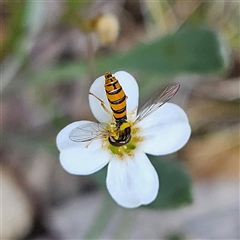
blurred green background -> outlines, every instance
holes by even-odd
[[[238,1],[109,1],[1,1],[1,127],[1,209],[2,239],[239,239],[239,108],[240,70],[239,39],[240,5]],[[134,210],[127,210],[120,207],[109,197],[105,187],[106,168],[91,176],[74,176],[67,173],[61,168],[55,143],[56,136],[63,127],[74,121],[83,119],[94,120],[88,104],[88,91],[93,81],[107,71],[115,72],[119,70],[125,70],[132,74],[140,85],[140,106],[155,92],[170,82],[179,82],[181,86],[180,90],[173,100],[187,112],[192,130],[192,135],[188,144],[180,151],[170,156],[160,157],[149,156],[159,175],[161,186],[157,199],[151,204]]]

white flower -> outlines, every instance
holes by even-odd
[[[127,145],[120,147],[115,147],[110,144],[107,138],[95,140],[90,142],[75,142],[69,139],[70,132],[77,127],[84,126],[92,121],[79,121],[70,124],[60,131],[57,137],[57,145],[60,151],[60,161],[63,168],[71,174],[86,175],[96,172],[108,164],[107,181],[106,181],[108,190],[113,199],[120,205],[127,208],[132,208],[151,203],[157,196],[159,185],[158,175],[149,160],[146,154],[157,155],[163,155],[172,153],[183,147],[189,139],[191,131],[187,116],[183,110],[175,104],[170,103],[166,103],[153,113],[142,120],[134,124],[131,128],[132,136],[131,140]],[[124,90],[127,97],[127,121],[133,123],[137,115],[138,101],[138,86],[134,78],[126,72],[121,71],[114,74]],[[94,116],[99,122],[111,124],[112,120],[111,116],[101,107],[100,101],[93,96],[89,95],[90,106]],[[104,101],[106,107],[110,110],[104,87],[105,78],[102,76],[95,80],[89,91]]]

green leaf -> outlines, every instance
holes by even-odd
[[[106,182],[107,170],[107,166],[104,167],[104,168],[97,172],[91,175],[91,176],[96,182],[99,186],[105,189],[106,189]]]
[[[166,235],[166,240],[185,240],[186,239],[184,235],[180,233],[173,233],[169,234],[167,237]]]
[[[53,67],[47,68],[35,73],[30,71],[27,74],[27,82],[33,86],[35,87],[39,87],[43,85],[50,84],[55,84],[58,82],[66,82],[75,80],[81,78],[81,76],[85,74],[86,72],[86,66],[82,63],[73,63],[69,64],[62,64],[56,67]]]
[[[226,65],[226,57],[223,53],[223,47],[216,32],[206,28],[204,29],[190,29],[180,28],[182,29],[174,33],[158,39],[150,43],[141,45],[131,50],[126,53],[117,55],[109,58],[97,61],[97,68],[103,72],[111,69],[126,70],[137,70],[166,75],[173,75],[181,73],[190,73],[207,74],[217,72],[223,69]]]
[[[180,207],[192,203],[192,186],[190,177],[179,160],[173,159],[162,160],[162,158],[158,157],[149,156],[149,157],[157,172],[159,176],[160,183],[160,187],[158,195],[154,202],[145,207],[151,208],[158,209],[170,209]]]
[[[8,54],[13,52],[17,50],[18,43],[22,36],[23,32],[23,21],[25,14],[25,3],[22,1],[3,1],[5,2],[1,2],[1,9],[3,14],[6,10],[7,15],[8,17],[9,14],[9,20],[7,16],[7,25],[6,23],[1,26],[5,26],[5,31],[2,32],[3,36],[7,36],[6,38],[2,37],[1,52],[0,58],[0,62],[8,56]],[[4,19],[4,13],[2,17],[1,20],[3,21]]]
[[[134,71],[141,71],[148,76],[148,86],[152,85],[149,82],[150,78],[155,75],[160,75],[163,77],[175,75],[183,73],[208,74],[218,72],[224,69],[228,63],[226,47],[219,39],[219,37],[214,31],[207,28],[202,28],[182,27],[180,30],[172,34],[167,35],[152,42],[140,45],[125,53],[120,53],[103,58],[98,58],[96,61],[96,68],[98,73],[102,75],[107,71],[127,70]],[[37,73],[32,73],[28,75],[28,81],[36,86],[49,83],[55,83],[59,81],[68,81],[75,78],[75,79],[86,73],[88,68],[84,62],[75,62],[59,66],[46,69]]]

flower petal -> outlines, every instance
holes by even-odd
[[[101,147],[101,141],[94,141],[96,147],[97,143],[99,146],[99,148],[94,148],[94,149],[83,147],[83,144],[80,144],[79,147],[69,148],[61,151],[60,156],[60,161],[63,168],[67,171],[72,174],[82,175],[86,175],[91,174],[101,169],[102,168],[109,162],[111,155],[107,150]],[[91,146],[92,142],[90,145]]]
[[[135,116],[137,111],[139,94],[138,85],[135,79],[128,73],[124,71],[120,71],[113,74],[119,82],[128,98],[127,99],[127,113],[133,112],[131,116],[133,119]],[[111,115],[110,115],[105,111],[101,105],[101,102],[95,97],[91,95],[89,95],[89,101],[92,112],[96,119],[100,122],[109,122],[111,119]],[[110,108],[109,103],[107,99],[104,86],[105,82],[105,77],[101,76],[94,81],[89,91],[99,98],[104,102],[107,109],[111,112],[112,112]]]
[[[190,136],[191,131],[186,113],[178,106],[174,104],[170,103],[166,103],[156,111],[138,123],[138,125],[142,130],[140,134],[144,139],[140,147],[145,152],[154,155],[163,155],[172,153],[178,150],[184,146],[187,142]]]
[[[61,130],[58,134],[56,140],[57,146],[60,151],[65,149],[68,148],[77,147],[82,144],[84,146],[88,145],[86,144],[88,143],[84,143],[76,142],[72,141],[69,137],[70,132],[77,127],[79,127],[86,124],[90,124],[94,122],[88,121],[77,121],[68,125]],[[92,145],[91,147],[93,147]]]
[[[69,134],[74,128],[82,126],[86,124],[94,124],[90,121],[79,121],[70,124],[61,130],[57,136],[57,145],[60,151],[60,161],[64,169],[70,173],[75,174],[85,175],[93,173],[97,171],[103,167],[108,163],[111,156],[107,150],[102,147],[102,140],[96,140],[91,142],[75,142],[69,139]]]
[[[111,195],[116,202],[120,205],[127,208],[134,208],[139,206],[143,204],[148,204],[153,201],[156,197],[158,192],[159,187],[159,183],[158,176],[154,168],[145,154],[141,152],[136,151],[134,154],[134,158],[129,157],[125,157],[124,159],[115,158],[111,160],[108,167],[107,180],[107,187]]]

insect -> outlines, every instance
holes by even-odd
[[[112,113],[106,108],[103,101],[93,94],[91,92],[90,94],[96,97],[100,101],[103,108],[113,116],[113,120],[111,124],[101,123],[91,123],[87,124],[77,127],[71,131],[69,137],[72,141],[77,142],[90,142],[90,144],[93,140],[104,139],[108,139],[110,144],[114,146],[122,146],[128,143],[131,139],[131,128],[138,122],[139,122],[154,112],[160,107],[172,98],[177,92],[179,90],[180,84],[173,84],[166,87],[162,92],[158,92],[149,99],[143,106],[139,111],[137,117],[133,123],[128,123],[126,114],[127,104],[127,97],[125,93],[117,79],[108,71],[105,75],[105,88],[106,94]]]
[[[110,107],[113,113],[113,116],[115,120],[115,127],[113,123],[112,125],[114,134],[110,135],[108,141],[114,146],[121,146],[127,144],[131,139],[131,125],[127,122],[126,109],[126,101],[127,97],[125,93],[117,79],[109,72],[105,72],[105,87],[106,95],[110,105]]]

